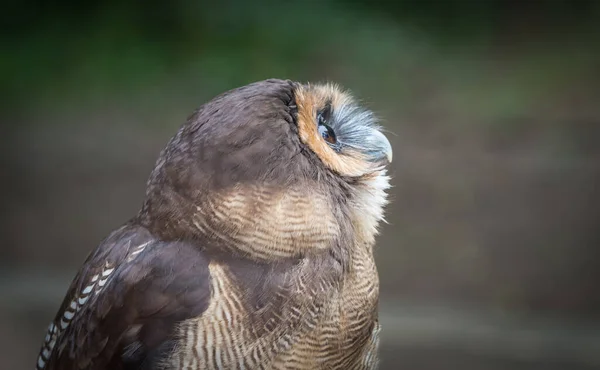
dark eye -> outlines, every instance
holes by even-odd
[[[322,110],[318,112],[317,117],[317,121],[319,134],[323,137],[324,140],[330,144],[336,144],[337,141],[334,130],[327,124],[331,116],[331,104],[329,101]]]
[[[320,123],[318,126],[318,130],[320,134],[323,138],[326,141],[331,144],[336,144],[337,140],[334,132],[332,128],[325,124]]]

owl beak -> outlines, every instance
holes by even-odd
[[[377,129],[373,129],[369,135],[367,139],[370,149],[367,153],[371,161],[380,163],[381,162],[385,162],[386,165],[392,162],[393,155],[393,151],[390,143],[386,136]]]

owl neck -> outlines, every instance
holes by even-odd
[[[381,222],[385,222],[384,213],[385,206],[388,204],[388,198],[387,191],[390,186],[388,177],[385,170],[383,170],[372,175],[361,179],[353,188],[352,193],[350,210],[352,222],[354,226],[357,238],[360,241],[371,248],[375,243],[375,238],[378,233],[379,226]]]
[[[343,205],[336,204],[326,192],[319,191],[318,187],[297,186],[284,188],[265,185],[257,186],[243,185],[205,194],[191,202],[188,198],[169,192],[160,193],[145,202],[139,218],[141,223],[162,239],[191,240],[203,249],[217,253],[228,253],[263,262],[270,262],[300,257],[312,254],[331,253],[338,255],[340,260],[346,260],[344,256],[350,254],[345,249],[355,244],[354,226],[348,215],[351,213],[343,209]]]

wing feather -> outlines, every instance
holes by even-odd
[[[127,225],[112,233],[91,253],[73,281],[55,318],[50,325],[39,355],[36,366],[37,370],[103,369],[108,367],[112,369],[140,368],[148,365],[149,360],[158,361],[156,352],[167,348],[177,322],[200,315],[207,308],[210,298],[210,277],[207,259],[198,248],[182,242],[166,242],[155,239],[146,229],[138,226]]]

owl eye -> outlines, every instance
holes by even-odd
[[[319,133],[323,138],[327,142],[331,144],[336,144],[337,142],[336,136],[334,131],[327,123],[331,113],[331,108],[329,104],[327,104],[324,110],[320,112],[317,117],[318,129]]]
[[[331,144],[336,144],[337,140],[334,132],[332,128],[329,126],[325,124],[319,124],[318,129],[318,130],[320,134],[323,138],[326,141]]]

